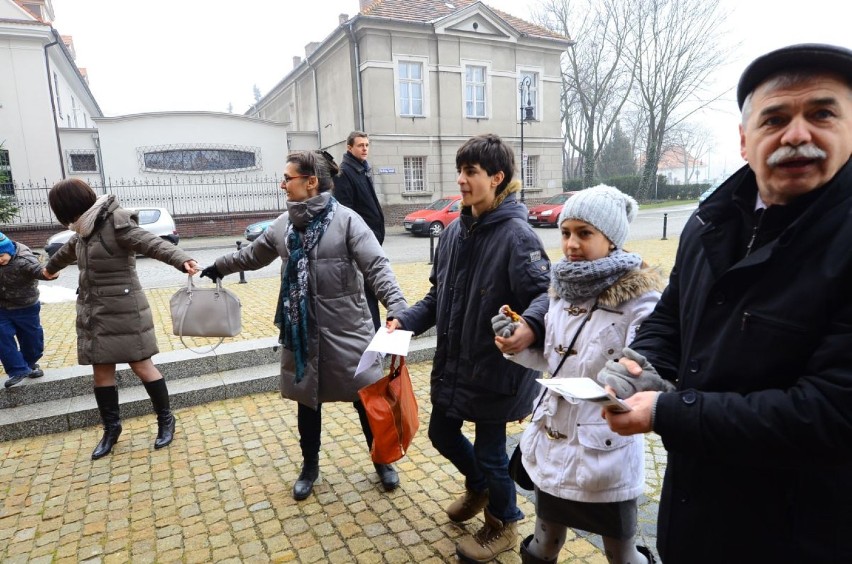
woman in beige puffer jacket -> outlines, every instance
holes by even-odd
[[[121,208],[113,195],[97,196],[88,184],[78,179],[65,179],[54,185],[49,194],[50,206],[59,221],[76,233],[56,252],[45,267],[45,273],[54,279],[61,269],[77,260],[79,272],[77,308],[78,363],[93,366],[94,392],[105,432],[92,454],[93,461],[110,453],[122,430],[115,377],[116,363],[128,363],[132,371],[139,377],[150,397],[158,420],[158,434],[153,447],[159,449],[171,443],[175,427],[175,418],[170,409],[168,390],[162,375],[150,359],[158,352],[152,314],[136,273],[136,255],[141,254],[159,260],[191,275],[197,273],[197,263],[179,248],[139,227],[136,212]]]

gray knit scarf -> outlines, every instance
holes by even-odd
[[[573,262],[565,258],[554,264],[551,271],[551,286],[560,297],[567,301],[575,301],[596,297],[612,285],[627,272],[640,268],[643,261],[639,255],[618,250],[614,250],[607,257],[589,261],[579,261]]]

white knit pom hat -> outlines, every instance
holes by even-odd
[[[602,184],[580,191],[566,201],[559,216],[558,225],[567,219],[576,219],[592,225],[601,232],[618,248],[622,248],[628,236],[629,225],[637,214],[638,204],[634,199],[614,187]]]

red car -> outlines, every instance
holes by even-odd
[[[558,227],[557,223],[559,216],[563,208],[563,204],[576,193],[572,191],[570,192],[565,192],[549,197],[544,203],[534,206],[529,210],[528,223],[535,227]]]
[[[413,212],[405,217],[403,223],[405,230],[415,235],[431,235],[436,237],[440,235],[449,223],[459,216],[461,204],[461,195],[454,195],[439,199],[431,203],[427,208]]]

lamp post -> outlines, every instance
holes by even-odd
[[[520,197],[521,202],[525,202],[525,174],[526,162],[524,150],[524,122],[534,120],[533,109],[530,98],[530,94],[531,76],[525,76],[520,80],[519,87],[519,91],[521,103],[520,110],[520,138],[521,160],[521,179],[522,185]],[[526,93],[526,103],[524,102],[525,98],[524,93]]]

